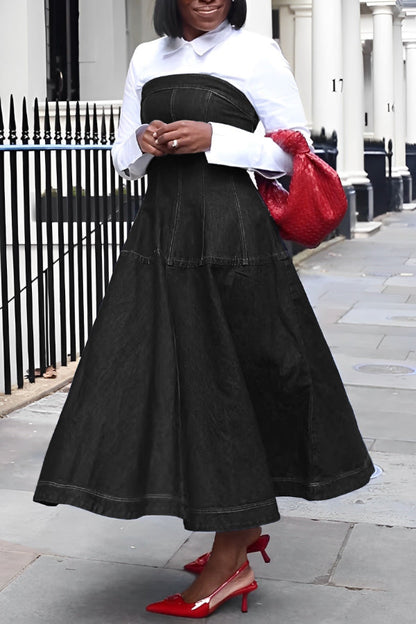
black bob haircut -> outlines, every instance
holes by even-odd
[[[159,36],[166,35],[170,37],[182,37],[183,34],[181,18],[177,6],[177,0],[156,0],[154,11],[153,19],[155,31]],[[247,10],[247,5],[246,0],[234,0],[231,5],[231,8],[228,15],[228,20],[236,29],[240,29],[244,24],[246,20]]]

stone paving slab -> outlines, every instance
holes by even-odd
[[[416,442],[416,392],[412,390],[399,390],[388,388],[374,388],[354,386],[346,386],[348,396],[356,414],[361,432],[367,438]]]
[[[271,538],[267,551],[272,560],[269,564],[265,564],[260,553],[249,554],[250,562],[255,572],[256,578],[292,581],[306,583],[322,583],[326,582],[335,563],[339,552],[350,530],[350,524],[342,522],[316,522],[308,519],[283,517],[280,522],[264,527],[264,533],[269,533]],[[182,569],[185,562],[192,560],[198,555],[210,550],[213,536],[209,534],[193,533],[188,540],[168,563],[167,567],[171,568]]]
[[[359,294],[358,302],[354,305],[358,306],[367,307],[373,306],[376,307],[380,306],[389,307],[393,307],[398,304],[407,304],[411,303],[409,300],[409,293],[397,294],[387,294],[384,292],[378,293],[368,292]]]
[[[341,348],[336,346],[332,347],[334,357],[336,356],[339,352],[357,359],[367,361],[369,358],[373,360],[380,360],[381,365],[387,361],[389,362],[393,360],[395,361],[400,360],[404,366],[403,360],[415,359],[409,357],[411,352],[408,348],[402,347],[394,347],[388,348],[379,347],[375,349],[370,349],[352,344],[350,346],[346,346]]]
[[[309,296],[309,290],[313,287],[316,289],[319,285],[319,291],[328,293],[332,291],[336,294],[340,293],[349,294],[359,298],[362,293],[372,293],[381,291],[384,287],[385,277],[372,277],[353,274],[349,276],[345,274],[344,269],[340,269],[338,274],[332,270],[328,275],[329,270],[320,264],[316,264],[310,269],[311,273],[302,265],[301,272],[301,280]],[[313,275],[314,281],[310,280]]]
[[[409,304],[397,304],[393,307],[387,307],[374,305],[363,305],[357,306],[347,312],[338,322],[345,324],[374,325],[402,327],[416,328],[416,307]]]
[[[352,332],[339,332],[333,331],[331,327],[326,327],[324,331],[325,337],[330,347],[349,348],[358,347],[368,350],[366,351],[376,350],[386,336],[382,333],[358,335]]]
[[[414,593],[416,586],[416,529],[410,529],[398,527],[372,526],[363,524],[354,527],[350,535],[341,559],[331,580],[335,585],[362,588],[369,588],[382,590],[395,589]]]
[[[283,516],[298,517],[325,520],[333,520],[356,523],[367,523],[381,525],[401,526],[415,528],[416,524],[416,459],[415,455],[403,454],[383,453],[372,450],[371,455],[374,463],[382,468],[383,474],[359,490],[327,501],[305,501],[301,499],[283,497],[278,499],[280,509]]]
[[[356,408],[355,412],[358,419],[361,432],[364,437],[381,439],[385,441],[406,440],[412,442],[416,442],[416,417],[412,414],[381,410],[378,405],[372,405],[370,403],[364,408]]]
[[[0,591],[9,584],[12,580],[26,569],[33,561],[37,559],[38,555],[28,550],[29,551],[10,550],[2,549],[0,552]]]
[[[404,363],[402,360],[378,359],[368,357],[355,357],[344,353],[334,352],[334,358],[339,370],[344,384],[370,387],[403,389],[416,390],[416,361],[407,360]],[[370,365],[377,367],[384,366],[386,372],[384,372],[380,368],[374,369],[374,373],[358,371],[356,367],[366,366]],[[402,369],[409,369],[398,374],[394,371],[402,371]]]
[[[157,622],[160,618],[146,612],[144,608],[147,603],[171,594],[185,586],[189,580],[188,575],[184,572],[172,571],[142,566],[43,556],[30,566],[26,573],[0,593],[0,624],[97,624],[135,624],[145,622]],[[175,622],[189,624],[189,620],[176,617]]]
[[[333,326],[332,325],[340,321],[349,311],[349,307],[339,306],[330,307],[328,306],[321,306],[317,305],[314,309],[314,311],[318,319],[320,324]]]
[[[412,455],[416,455],[416,442],[395,440],[379,440],[381,439],[375,441],[372,447],[372,450],[379,452],[400,454],[404,455],[408,454]]]
[[[143,609],[147,603],[178,591],[189,579],[187,574],[176,570],[158,569],[109,563],[42,557],[32,564],[25,574],[10,585],[0,594],[0,624],[7,624],[100,624],[141,624],[167,622],[167,618],[148,613]],[[275,624],[279,622],[295,624],[390,624],[394,621],[404,624],[414,624],[414,597],[400,592],[368,591],[353,591],[338,587],[274,581],[259,579],[259,589],[250,596],[248,615],[240,612],[240,600],[236,598],[222,606],[217,612],[209,618],[209,622],[240,624]],[[174,618],[178,624],[186,624],[190,620],[183,618]]]
[[[0,488],[6,488],[14,490],[33,491],[37,482],[42,462],[56,423],[67,395],[64,391],[56,393],[42,399],[35,403],[20,409],[1,420],[0,451]]]
[[[34,490],[39,474],[40,466],[46,451],[48,441],[52,435],[53,426],[39,423],[31,424],[11,420],[2,424],[0,440],[0,488],[6,487],[10,489]],[[57,422],[54,418],[52,423]]]
[[[182,521],[177,518],[147,516],[137,520],[120,520],[96,515],[77,508],[63,505],[56,507],[48,507],[32,502],[32,492],[1,490],[0,495],[0,520],[1,534],[4,540],[25,545],[40,553],[87,559],[102,560],[132,564],[141,564],[151,566],[164,566],[190,536],[190,532],[184,530]]]
[[[379,345],[379,349],[385,349],[396,348],[398,347],[409,351],[413,348],[413,352],[416,348],[416,331],[415,336],[414,342],[409,336],[397,336],[385,335]]]
[[[409,421],[408,433],[411,437],[416,430],[416,394],[414,390],[395,389],[387,388],[375,388],[369,387],[363,384],[362,386],[347,386],[347,392],[350,400],[357,411],[371,411],[376,417],[384,412],[389,413],[405,414],[415,417],[413,421]],[[393,419],[390,424],[392,436],[396,428],[396,424]],[[413,439],[413,437],[409,438],[400,434],[395,439]]]
[[[401,286],[393,285],[388,285],[383,287],[383,294],[390,295],[401,294],[405,294],[410,295],[413,293],[414,289],[410,290],[409,288]]]
[[[409,273],[409,275],[398,275],[388,278],[385,283],[387,287],[400,287],[407,290],[410,289],[416,289],[416,276]]]
[[[343,334],[346,331],[357,336],[357,341],[359,336],[365,336],[371,334],[375,334],[379,335],[381,332],[384,335],[409,337],[409,328],[407,327],[371,325],[346,324],[340,323],[330,324],[326,324],[320,319],[318,310],[317,316],[324,333],[329,330],[335,333]],[[315,308],[315,314],[317,311]]]

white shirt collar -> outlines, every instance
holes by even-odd
[[[165,55],[171,55],[186,45],[190,45],[199,56],[202,56],[218,44],[227,39],[233,29],[227,19],[214,30],[207,32],[191,41],[187,41],[183,38],[174,38],[166,37],[163,53]]]

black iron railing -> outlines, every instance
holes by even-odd
[[[392,140],[388,141],[386,150],[386,143],[385,139],[380,140],[376,139],[366,139],[364,143],[364,157],[365,169],[374,191],[374,216],[378,216],[387,212],[396,210],[394,198],[392,176],[393,145]]]
[[[116,117],[112,107],[98,115],[96,104],[82,111],[78,102],[74,109],[68,102],[63,113],[65,121],[65,134],[63,138],[61,127],[62,112],[58,104],[51,109],[46,101],[42,120],[37,100],[34,104],[32,139],[30,135],[26,101],[23,102],[21,136],[18,140],[14,103],[11,97],[9,115],[9,132],[6,139],[2,110],[0,102],[0,238],[1,298],[0,391],[10,395],[13,385],[22,388],[25,376],[32,382],[50,366],[67,365],[68,360],[75,361],[82,352],[92,325],[110,279],[115,262],[140,205],[146,182],[126,182],[117,175],[111,163],[110,150],[115,137]],[[51,128],[51,110],[54,115],[53,132]]]

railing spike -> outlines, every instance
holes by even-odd
[[[56,100],[55,107],[55,140],[57,144],[61,144],[62,136],[61,132],[60,111],[59,106],[59,102],[60,101]]]
[[[114,114],[113,105],[111,105],[110,110],[110,115],[109,134],[109,140],[111,144],[113,144],[115,140],[115,133]]]
[[[29,135],[29,125],[27,111],[27,106],[26,97],[23,98],[22,111],[22,134],[21,139],[23,144],[28,144],[30,136]]]
[[[46,144],[50,144],[51,140],[51,127],[50,122],[49,105],[48,98],[45,98],[45,107],[44,128],[44,139]]]
[[[39,144],[40,142],[41,137],[40,126],[39,107],[38,98],[35,98],[34,105],[34,130],[33,139],[35,144]]]
[[[86,105],[85,122],[85,144],[89,144],[91,139],[90,128],[90,120],[89,105],[87,101]]]
[[[95,102],[93,108],[93,143],[97,145],[99,141],[98,128],[97,107]]]
[[[81,133],[81,123],[80,106],[79,101],[76,102],[75,119],[75,143],[80,145],[82,136]]]
[[[104,105],[102,109],[101,129],[101,142],[104,146],[107,142],[107,134],[106,123],[105,110]]]
[[[65,134],[66,143],[69,144],[72,142],[72,127],[71,116],[70,103],[67,99],[66,106],[66,136]]]
[[[14,99],[12,94],[10,97],[9,124],[9,137],[8,137],[11,144],[16,144],[17,139],[16,126],[15,112],[14,105]]]

